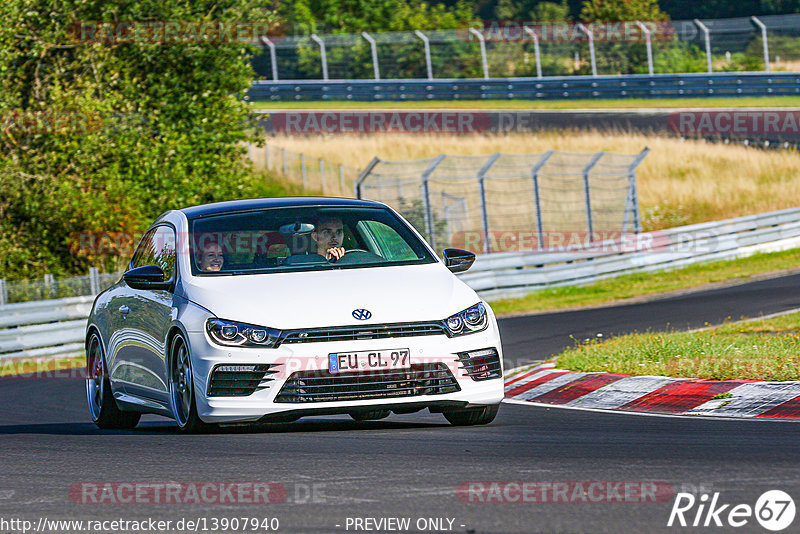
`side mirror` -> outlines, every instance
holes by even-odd
[[[147,290],[167,290],[171,288],[171,281],[165,280],[165,274],[161,267],[154,265],[147,265],[129,270],[123,274],[123,279],[128,286],[134,289]]]
[[[448,248],[444,250],[444,260],[445,264],[451,272],[455,273],[467,271],[473,264],[476,258],[475,254],[471,252],[459,249]]]

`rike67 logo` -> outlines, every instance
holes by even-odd
[[[694,527],[730,527],[737,528],[748,525],[754,518],[761,527],[774,532],[781,531],[792,525],[796,513],[795,504],[791,496],[780,490],[771,490],[762,494],[756,501],[754,506],[742,503],[734,505],[721,502],[719,492],[715,492],[711,497],[705,493],[697,497],[690,493],[678,493],[670,514],[667,526]]]

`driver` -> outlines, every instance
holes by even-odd
[[[223,251],[219,244],[213,241],[204,244],[200,257],[200,270],[205,271],[220,271],[222,268],[224,260]]]
[[[316,252],[326,258],[326,260],[338,260],[344,255],[345,250],[342,246],[344,238],[343,222],[341,218],[337,216],[327,216],[323,215],[316,221],[315,230],[310,234],[316,245]]]

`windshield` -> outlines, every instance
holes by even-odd
[[[241,275],[261,273],[376,267],[413,264],[432,263],[437,261],[424,244],[395,213],[385,208],[311,207],[274,208],[196,218],[190,221],[190,254],[193,275]]]

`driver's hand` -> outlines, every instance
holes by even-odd
[[[344,254],[346,250],[342,247],[335,247],[333,248],[329,248],[326,253],[326,260],[339,260]]]

